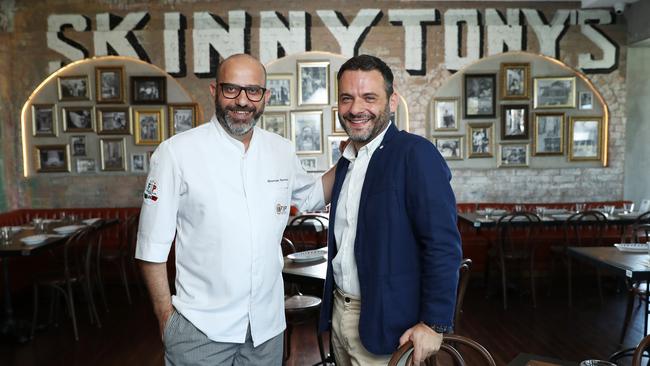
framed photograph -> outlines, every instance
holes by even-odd
[[[58,77],[58,93],[59,101],[67,101],[90,100],[90,90],[89,77],[86,75],[80,75],[76,76],[66,76]]]
[[[533,155],[562,155],[564,152],[564,113],[536,113],[534,121],[534,148]]]
[[[310,172],[317,171],[317,158],[315,157],[301,157],[300,160],[302,166],[305,171]]]
[[[266,87],[270,94],[269,100],[266,106],[270,110],[282,108],[289,108],[293,105],[292,102],[294,93],[293,88],[293,76],[290,74],[269,74],[267,77],[267,82]]]
[[[87,153],[86,148],[86,136],[80,135],[76,136],[71,136],[70,139],[70,144],[72,152],[71,156],[77,157],[82,156],[86,156]]]
[[[464,94],[465,98],[464,107],[464,112],[465,118],[473,119],[484,118],[493,118],[496,114],[496,74],[464,74]]]
[[[575,77],[538,77],[534,79],[534,108],[575,108],[576,90],[576,81]]]
[[[457,98],[435,98],[433,102],[434,131],[453,131],[458,130],[460,121],[459,120],[459,104]]]
[[[509,144],[499,144],[498,163],[498,167],[527,167],[529,164],[529,157],[528,144],[509,143]]]
[[[468,124],[468,142],[469,150],[468,157],[471,158],[475,158],[492,157],[493,155],[494,144],[493,129],[493,123],[487,124]]]
[[[298,105],[302,106],[325,105],[329,104],[329,62],[298,62]]]
[[[341,123],[338,113],[338,107],[333,107],[331,108],[332,120],[332,134],[341,135],[345,135],[346,133]]]
[[[530,95],[530,63],[502,63],[500,67],[501,81],[501,99],[506,100],[529,99]]]
[[[339,147],[340,147],[341,142],[348,140],[348,136],[328,136],[327,141],[328,139],[328,162],[330,167],[336,164],[342,155]]]
[[[131,104],[166,104],[166,76],[130,76],[131,94]]]
[[[163,125],[162,121],[163,115],[163,108],[159,108],[157,109],[134,109],[135,129],[134,127],[135,141],[135,145],[158,145],[162,140],[163,133],[162,132]]]
[[[447,160],[463,160],[463,136],[446,136],[444,137],[439,137],[435,138],[435,143],[436,147],[444,158]]]
[[[169,136],[172,136],[178,133],[186,131],[197,126],[197,104],[169,104],[168,107],[169,131]]]
[[[36,165],[36,171],[40,173],[53,172],[69,172],[68,145],[35,145]]]
[[[262,128],[267,131],[275,133],[287,139],[287,122],[288,116],[286,112],[268,112],[264,113],[262,121]]]
[[[323,145],[323,130],[322,111],[309,111],[305,112],[291,112],[292,139],[295,144],[297,154],[308,154],[323,153],[322,143]]]
[[[97,103],[112,103],[116,104],[123,103],[125,99],[124,96],[125,92],[124,79],[124,70],[122,66],[109,66],[105,67],[95,67],[96,85],[96,97]]]
[[[582,110],[592,110],[594,106],[593,105],[593,93],[589,91],[584,91],[579,93],[579,109]]]
[[[97,119],[97,134],[127,135],[131,135],[130,109],[127,107],[105,107],[96,109]]]
[[[602,117],[571,117],[569,128],[569,161],[594,160],[600,160],[602,152]]]
[[[90,132],[94,131],[94,119],[93,117],[94,113],[92,107],[64,107],[62,109],[64,132]]]
[[[126,171],[126,163],[125,161],[126,151],[124,138],[102,138],[100,141],[101,169],[103,171]]]
[[[50,137],[57,136],[56,113],[55,104],[32,104],[32,126],[33,136],[38,137]]]
[[[501,108],[501,140],[518,140],[529,139],[528,107],[528,105],[502,105]]]
[[[91,173],[95,173],[96,171],[96,160],[91,158],[80,158],[76,160],[76,165],[77,173],[84,174]]]
[[[137,173],[146,173],[147,171],[147,158],[146,153],[135,153],[131,155],[131,171]]]

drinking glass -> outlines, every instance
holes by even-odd
[[[536,212],[539,217],[542,218],[544,217],[545,209],[545,207],[543,206],[537,206],[536,208]]]
[[[484,208],[485,215],[485,219],[488,220],[489,220],[492,213],[493,213],[494,209],[489,207],[485,207],[487,208]]]
[[[0,230],[0,239],[1,239],[3,243],[8,244],[10,241],[12,232],[10,227],[2,227]]]
[[[633,212],[634,208],[634,203],[624,203],[623,207],[625,215],[626,214]]]
[[[617,365],[608,361],[599,360],[595,359],[591,359],[589,360],[585,360],[580,363],[579,366],[617,366]]]
[[[583,212],[585,210],[586,206],[586,204],[584,203],[576,203],[575,206],[575,212],[578,213]]]
[[[515,212],[523,212],[524,210],[524,206],[520,204],[516,204],[514,207]]]
[[[37,232],[41,226],[42,228],[43,220],[43,219],[39,217],[35,217],[32,221],[34,227]]]
[[[69,219],[66,212],[61,212],[60,215],[60,219],[63,223],[67,223]]]
[[[615,208],[615,206],[613,205],[604,205],[603,208],[606,214],[610,216],[614,214]]]

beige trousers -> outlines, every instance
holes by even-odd
[[[386,366],[392,355],[375,355],[366,350],[361,342],[358,329],[360,313],[360,301],[352,298],[337,289],[334,292],[334,303],[332,321],[332,344],[337,366]]]

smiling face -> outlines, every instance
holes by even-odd
[[[398,96],[394,93],[387,97],[384,79],[380,72],[376,70],[367,71],[357,70],[346,70],[341,76],[339,81],[338,110],[339,118],[344,129],[357,149],[357,150],[369,142],[382,132],[390,120],[390,113],[396,110]]]
[[[256,86],[261,88],[265,88],[265,73],[262,65],[253,57],[246,55],[238,55],[226,59],[220,66],[217,79],[219,85],[211,85],[211,92],[215,100],[215,114],[221,124],[231,136],[241,140],[248,138],[252,135],[252,130],[263,113],[265,104],[269,97],[268,90],[260,101],[254,102],[249,99],[245,90],[241,90],[240,94],[232,100],[224,97],[221,84],[231,84],[242,87]]]

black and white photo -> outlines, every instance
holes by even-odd
[[[147,161],[146,153],[135,153],[131,155],[131,170],[132,172],[141,173],[146,173],[147,171]]]
[[[120,103],[124,102],[124,74],[123,67],[119,66],[109,66],[105,67],[95,67],[96,81],[96,98],[98,103]]]
[[[299,90],[298,94],[299,100],[299,105],[325,105],[329,104],[329,62],[298,62],[298,84]]]
[[[82,156],[86,156],[86,136],[80,135],[70,136],[70,143],[72,154],[72,156],[77,157]]]
[[[317,158],[315,157],[303,157],[299,159],[304,170],[308,172],[312,172],[317,171]]]
[[[506,100],[527,99],[529,98],[530,80],[530,63],[502,63],[500,71],[501,77],[501,99]]]
[[[292,85],[292,75],[286,74],[271,74],[267,76],[266,87],[270,94],[267,106],[271,110],[277,107],[292,107],[292,101],[293,90]]]
[[[496,74],[464,74],[464,90],[465,102],[464,104],[465,118],[484,118],[495,117],[496,93]]]
[[[594,108],[593,103],[593,93],[589,91],[584,91],[579,93],[579,109],[582,110],[590,110]]]
[[[458,99],[454,98],[435,98],[433,104],[434,122],[435,120],[434,130],[439,131],[454,130],[458,130],[459,126]]]
[[[97,108],[97,130],[98,134],[131,134],[130,112],[128,107],[105,107],[103,108]]]
[[[520,140],[529,138],[528,115],[528,105],[501,105],[501,111],[502,115],[501,118],[502,122],[501,127],[501,140]]]
[[[64,121],[64,131],[69,132],[90,132],[94,131],[93,120],[93,111],[92,107],[65,107],[61,109]]]
[[[170,104],[168,108],[168,114],[170,121],[169,126],[170,136],[189,130],[197,125],[197,108],[196,104]]]
[[[537,113],[535,116],[534,130],[535,134],[534,143],[534,155],[562,155],[564,151],[564,113]]]
[[[346,134],[345,130],[342,124],[341,125],[340,117],[338,113],[338,107],[333,107],[331,108],[332,120],[332,134],[337,135],[339,135]]]
[[[528,166],[528,144],[500,144],[499,149],[499,154],[498,163],[499,167],[524,167]]]
[[[89,78],[85,74],[80,76],[63,76],[58,78],[58,92],[60,101],[66,101],[89,100],[90,96]]]
[[[472,124],[468,126],[469,152],[468,157],[472,158],[493,157],[493,124]]]
[[[130,78],[131,86],[131,100],[133,104],[166,104],[166,77],[162,76],[133,76]]]
[[[459,160],[463,159],[463,155],[462,150],[463,140],[462,136],[447,136],[443,137],[436,137],[435,142],[436,147],[444,158],[447,160]]]
[[[328,136],[327,140],[328,142],[328,162],[330,167],[337,163],[340,158],[342,154],[340,150],[340,146],[342,142],[346,141],[348,139],[347,135],[345,136]]]
[[[570,121],[569,148],[569,160],[600,160],[602,147],[601,144],[602,139],[601,132],[601,127],[602,121],[601,117],[572,117]]]
[[[125,157],[126,153],[125,148],[125,143],[123,138],[104,138],[100,140],[101,169],[104,171],[125,171]]]
[[[35,146],[37,162],[37,172],[69,172],[68,163],[68,145],[38,145],[40,146]]]
[[[323,152],[322,145],[323,138],[322,133],[323,124],[321,111],[309,111],[307,112],[291,112],[292,136],[296,149],[296,154],[306,154],[321,153]]]
[[[158,145],[162,140],[162,109],[135,109],[135,145]]]
[[[52,104],[34,104],[32,107],[32,125],[33,135],[38,137],[55,136],[57,135],[55,106]]]
[[[275,133],[287,139],[287,116],[286,112],[266,112],[263,116],[262,124],[262,128],[267,131]]]
[[[76,165],[77,173],[83,174],[94,173],[96,172],[96,160],[91,158],[80,158],[76,160]]]
[[[575,91],[575,85],[576,81],[575,77],[539,77],[534,79],[534,108],[574,108],[576,96]]]

